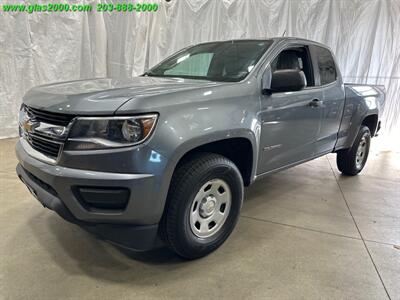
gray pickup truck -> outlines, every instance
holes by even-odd
[[[356,175],[362,170],[367,160],[371,137],[375,136],[380,127],[379,115],[384,99],[383,87],[376,86],[344,84],[330,49],[316,42],[293,38],[277,38],[262,40],[234,40],[199,44],[184,49],[166,59],[139,77],[128,79],[106,78],[65,82],[35,87],[25,94],[20,112],[20,138],[16,146],[18,161],[17,174],[35,197],[46,207],[56,212],[65,219],[80,226],[117,245],[138,250],[147,250],[164,243],[181,256],[190,259],[201,257],[216,249],[227,239],[237,223],[243,200],[244,186],[248,186],[261,177],[333,152],[337,153],[337,166],[344,175]]]

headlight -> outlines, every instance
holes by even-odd
[[[150,114],[146,115],[131,117],[80,117],[76,119],[70,131],[68,140],[65,146],[64,150],[86,150],[112,148],[130,146],[142,143],[150,136],[155,126],[157,118],[157,114]]]

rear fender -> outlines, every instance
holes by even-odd
[[[338,135],[338,140],[334,151],[350,148],[353,144],[361,125],[366,117],[376,115],[379,117],[383,95],[381,90],[373,86],[363,85],[351,85],[345,84],[345,95],[346,99],[343,116]],[[372,131],[370,135],[375,135]]]

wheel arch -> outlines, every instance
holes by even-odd
[[[378,115],[376,114],[372,114],[365,117],[364,118],[361,123],[361,125],[367,126],[369,128],[372,138],[376,133],[376,131],[378,127]]]
[[[255,163],[254,158],[253,147],[252,143],[248,138],[242,137],[232,137],[230,138],[222,139],[198,145],[187,151],[182,155],[176,164],[174,171],[178,168],[181,163],[200,153],[213,153],[221,155],[227,158],[233,162],[238,168],[240,172],[245,186],[247,186],[251,184],[254,173],[254,165]]]

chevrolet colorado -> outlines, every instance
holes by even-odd
[[[16,146],[18,176],[38,200],[46,207],[56,212],[62,217],[117,245],[138,250],[146,250],[165,243],[182,257],[193,259],[206,255],[221,245],[228,237],[237,223],[242,204],[244,188],[265,175],[305,162],[332,152],[337,153],[337,166],[344,175],[355,175],[362,170],[367,160],[371,139],[380,128],[379,114],[384,100],[383,87],[354,84],[344,84],[339,70],[330,49],[316,42],[294,38],[276,38],[264,40],[236,40],[204,43],[186,48],[169,57],[139,77],[129,79],[107,78],[74,81],[38,86],[27,92],[23,99],[19,117],[20,138]]]

